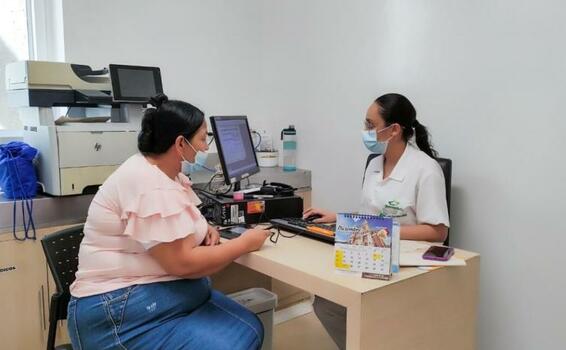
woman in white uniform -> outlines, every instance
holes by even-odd
[[[393,217],[401,223],[401,239],[443,242],[447,237],[449,222],[443,173],[435,158],[437,153],[430,147],[428,131],[417,119],[415,109],[410,101],[402,95],[390,93],[377,98],[369,107],[366,115],[365,126],[362,132],[363,142],[370,152],[380,155],[371,160],[366,170],[362,191],[360,213]],[[340,349],[345,348],[346,311],[343,307],[317,296],[314,303],[315,312]],[[336,222],[336,213],[325,209],[309,208],[304,213],[305,218],[315,215],[320,217],[312,221],[323,223]]]

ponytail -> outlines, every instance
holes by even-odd
[[[155,121],[155,117],[158,111],[154,108],[149,108],[145,110],[143,118],[141,124],[141,129],[138,135],[138,147],[139,151],[143,154],[148,154],[155,153],[155,128],[156,130]]]
[[[437,152],[431,146],[429,140],[429,134],[427,128],[418,122],[415,109],[411,102],[403,95],[395,93],[390,93],[378,97],[375,101],[387,126],[396,123],[400,125],[403,129],[403,138],[407,143],[414,135],[418,148],[432,158],[437,158]]]
[[[437,157],[437,151],[433,149],[429,142],[429,134],[427,128],[421,124],[415,119],[413,124],[415,131],[415,140],[418,147],[422,151],[434,159]]]

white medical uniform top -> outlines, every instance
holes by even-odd
[[[449,227],[449,222],[444,175],[438,162],[409,142],[403,154],[387,179],[383,180],[383,154],[371,160],[366,170],[362,193],[360,213],[387,216],[398,220],[401,225],[430,224],[443,224]]]

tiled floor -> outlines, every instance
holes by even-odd
[[[273,350],[306,350],[310,349],[323,350],[336,350],[338,349],[314,313],[311,312],[305,315],[276,325],[274,329],[273,346]]]

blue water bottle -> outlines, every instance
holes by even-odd
[[[281,134],[281,138],[283,146],[283,171],[296,171],[296,154],[297,150],[296,131],[294,125],[290,125],[289,127],[282,130]]]

